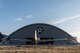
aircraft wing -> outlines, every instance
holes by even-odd
[[[38,40],[38,42],[48,42],[53,41],[55,40]]]
[[[58,41],[65,40],[69,40],[67,39],[51,39],[53,40],[50,39],[48,40],[38,40],[38,42],[47,42]]]
[[[17,41],[24,41],[31,42],[31,40],[25,39],[9,39],[14,41],[16,40]]]

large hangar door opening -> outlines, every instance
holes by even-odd
[[[34,32],[33,37],[29,38],[26,38],[26,40],[30,40],[31,41],[26,41],[26,45],[30,44],[33,45],[46,45],[51,44],[52,45],[54,41],[53,36],[52,38],[48,37],[47,38],[45,33],[45,37],[40,37],[43,36],[43,32],[44,34],[43,29],[42,27],[37,27],[36,31],[35,29]]]
[[[54,40],[53,38],[39,38],[39,40],[37,40],[37,42],[33,39],[35,38],[26,38],[32,41],[26,41],[26,45],[37,45],[35,44],[40,45],[53,45],[54,43],[53,39]]]

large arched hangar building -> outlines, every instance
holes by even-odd
[[[28,25],[24,27],[23,27],[18,30],[17,30],[11,34],[9,36],[7,39],[9,44],[14,45],[29,45],[42,44],[46,44],[59,45],[70,45],[78,43],[77,42],[75,38],[74,38],[70,35],[64,31],[59,28],[48,24],[41,23],[37,23],[35,24]]]

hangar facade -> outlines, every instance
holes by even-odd
[[[5,43],[7,43],[11,45],[36,45],[34,44],[41,45],[68,45],[77,44],[78,43],[75,38],[74,38],[69,34],[63,30],[59,28],[48,24],[41,23],[37,23],[35,24],[31,24],[23,27],[17,30],[11,34],[10,34],[8,38],[7,37]]]

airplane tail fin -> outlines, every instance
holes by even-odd
[[[35,44],[37,45],[38,38],[37,35],[37,31],[35,29]]]

